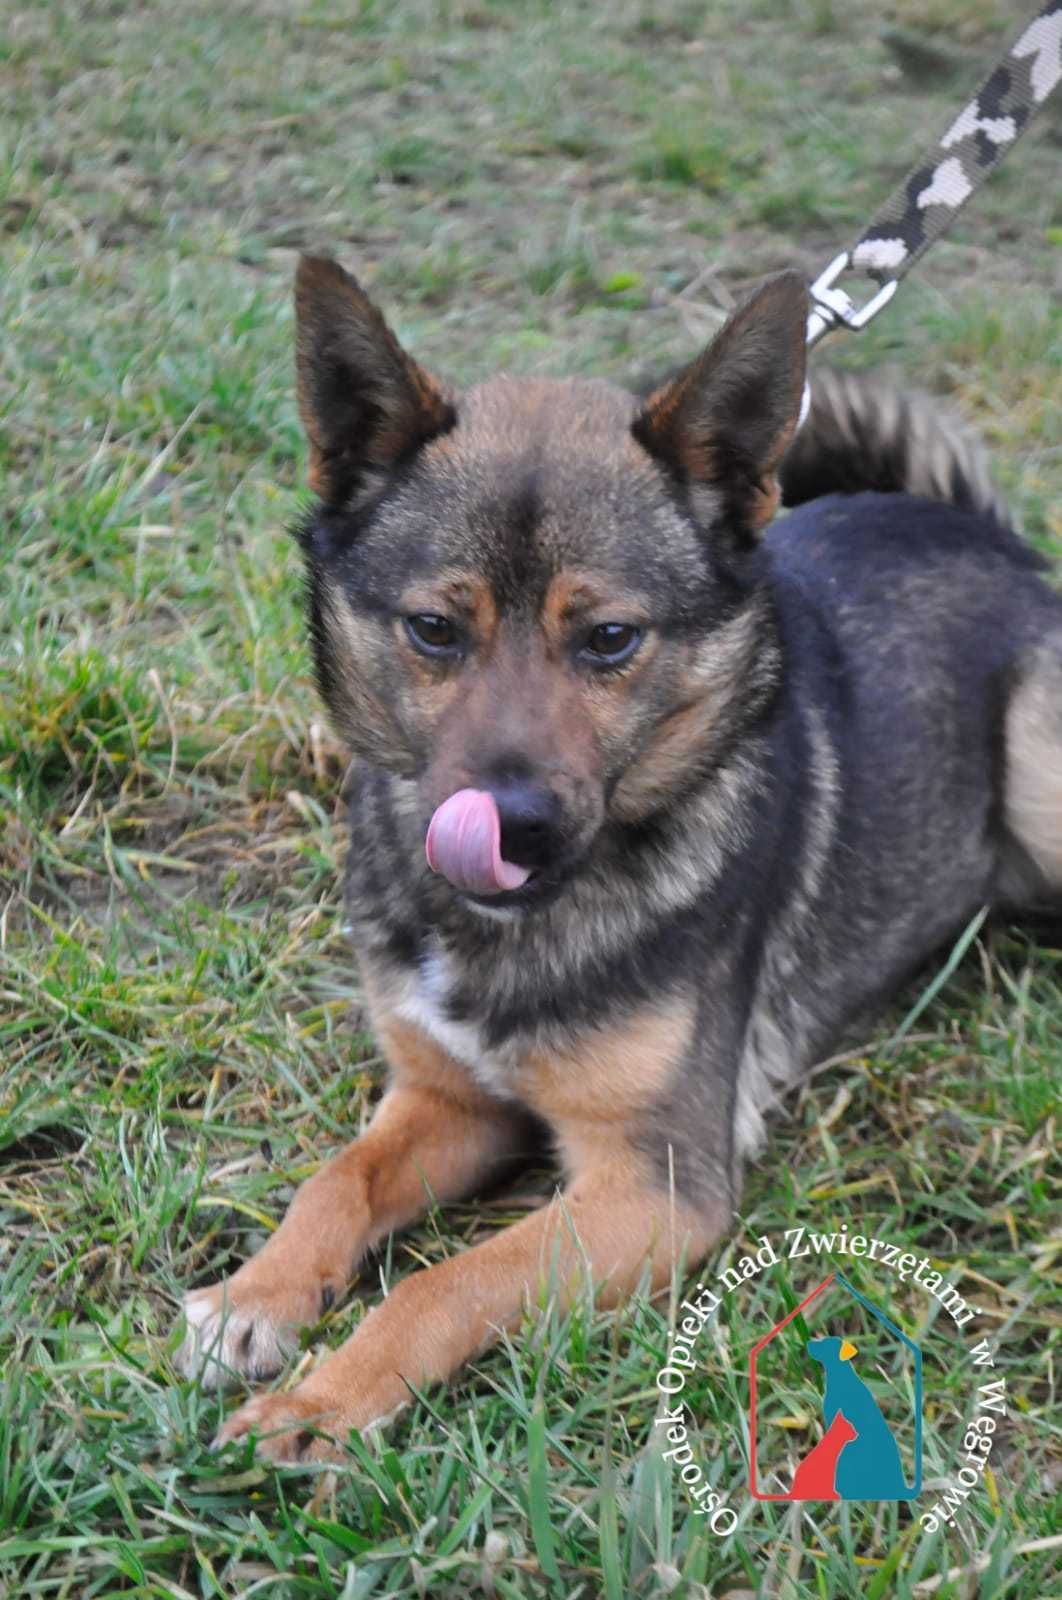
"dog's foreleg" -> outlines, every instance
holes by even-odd
[[[460,1197],[530,1150],[533,1140],[525,1116],[484,1096],[461,1069],[418,1030],[396,1022],[381,1029],[396,1077],[364,1134],[326,1164],[299,1188],[281,1225],[262,1248],[229,1279],[189,1294],[184,1305],[188,1331],[177,1360],[186,1372],[205,1371],[216,1379],[235,1372],[262,1379],[278,1372],[294,1346],[298,1327],[314,1322],[339,1298],[364,1252],[390,1232],[412,1222],[434,1202]]]
[[[638,1154],[626,1148],[581,1174],[563,1195],[488,1241],[401,1281],[343,1345],[291,1392],[256,1397],[230,1417],[219,1434],[222,1442],[257,1433],[262,1453],[278,1461],[333,1458],[351,1427],[363,1429],[386,1419],[411,1398],[411,1390],[444,1379],[505,1331],[518,1326],[526,1305],[544,1289],[564,1308],[590,1278],[607,1304],[627,1297],[647,1269],[652,1289],[663,1287],[677,1261],[693,1262],[703,1255],[720,1229],[656,1185]]]

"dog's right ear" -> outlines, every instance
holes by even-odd
[[[443,386],[405,353],[381,315],[354,278],[332,259],[304,256],[299,261],[295,284],[297,393],[300,414],[309,444],[309,483],[314,492],[332,506],[344,502],[373,470],[388,471],[430,439],[452,427],[456,416],[453,403]]]

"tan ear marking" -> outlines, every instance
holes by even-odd
[[[787,271],[768,280],[726,323],[711,344],[685,369],[650,395],[631,429],[636,440],[690,483],[715,486],[748,534],[756,532],[775,512],[778,496],[775,473],[795,433],[803,401],[806,358],[807,287],[799,273]]]
[[[359,283],[331,258],[301,257],[295,281],[297,398],[300,415],[309,445],[309,483],[324,499],[344,499],[367,469],[387,470],[412,451],[452,425],[455,415],[452,399],[442,384],[410,358]]]

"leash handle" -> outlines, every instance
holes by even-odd
[[[811,286],[812,306],[808,329],[809,347],[835,327],[862,328],[890,301],[904,275],[952,224],[959,211],[1015,144],[1062,79],[1062,0],[1049,0],[1013,42],[973,96],[926,155],[910,172],[872,219],[851,250],[840,253]],[[860,272],[879,282],[879,292],[860,308],[835,283],[845,271]]]

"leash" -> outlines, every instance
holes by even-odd
[[[1009,152],[1062,79],[1062,0],[1049,0],[999,60],[972,99],[879,210],[853,247],[838,254],[810,287],[812,302],[806,342],[810,348],[834,328],[862,329],[889,303],[907,272],[951,225],[963,206]],[[836,281],[846,272],[860,272],[879,282],[878,293],[858,307]]]

